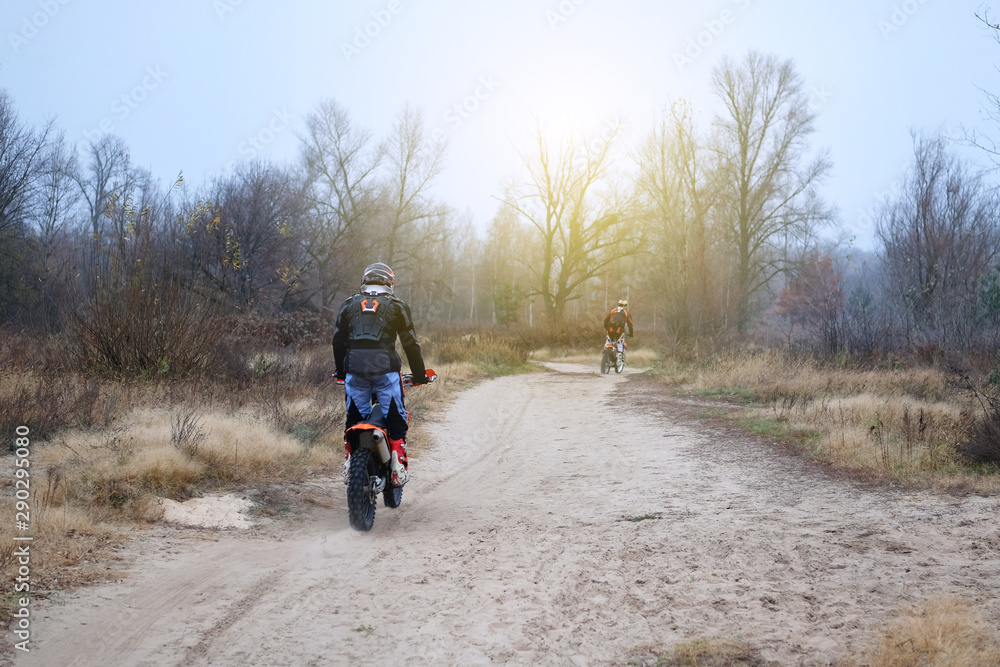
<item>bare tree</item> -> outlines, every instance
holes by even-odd
[[[108,219],[104,235],[108,239],[99,246],[105,268],[96,274],[94,282],[69,308],[70,349],[80,366],[88,371],[122,377],[190,374],[204,371],[213,365],[223,325],[220,305],[208,302],[190,288],[190,282],[177,267],[176,228],[170,224],[169,198],[173,187],[162,197],[147,173],[135,171],[137,177],[117,186],[109,195],[105,215]]]
[[[500,207],[494,217],[488,230],[482,259],[486,275],[490,306],[490,323],[504,325],[514,323],[520,319],[522,300],[529,286],[522,278],[519,262],[524,261],[530,264],[534,259],[531,250],[535,245],[528,236],[528,231],[520,222],[514,209],[506,205]]]
[[[898,193],[885,199],[878,212],[876,232],[882,245],[882,257],[888,272],[892,292],[908,316],[908,329],[918,337],[913,343],[919,345],[968,345],[971,340],[974,313],[982,279],[992,267],[1000,251],[1000,202],[995,191],[986,186],[982,173],[972,171],[962,162],[948,153],[945,141],[941,136],[926,138],[914,136],[914,161]]]
[[[89,162],[74,176],[88,209],[90,233],[95,239],[100,237],[103,231],[108,200],[116,185],[124,181],[130,166],[129,149],[122,138],[112,135],[104,135],[97,141],[90,144],[88,152]]]
[[[111,196],[116,191],[123,192],[122,184],[126,181],[131,166],[128,148],[123,139],[113,135],[104,135],[97,141],[89,144],[88,163],[71,172],[87,208],[87,226],[85,233],[89,240],[87,244],[89,251],[85,264],[87,269],[82,275],[83,282],[91,286],[95,284],[95,276],[108,268],[106,264],[106,253],[101,252],[108,239],[103,239],[107,222],[107,209]]]
[[[843,312],[846,298],[843,290],[841,273],[834,268],[832,258],[828,255],[820,256],[817,251],[811,251],[799,266],[787,287],[782,290],[775,305],[776,315],[789,319],[793,325],[799,324],[808,332],[821,341],[823,352],[829,355],[837,353],[842,346]]]
[[[997,167],[1000,167],[1000,145],[995,138],[984,132],[975,128],[966,128],[964,133],[966,142],[982,150],[987,154]],[[981,88],[982,92],[985,98],[985,106],[983,113],[984,119],[1000,126],[1000,95],[985,88]],[[990,17],[988,7],[980,13],[976,13],[976,17],[991,33],[995,41],[1000,42],[1000,23]]]
[[[301,276],[308,259],[303,256],[300,223],[302,212],[301,190],[285,170],[260,161],[240,164],[233,173],[223,176],[214,184],[212,196],[207,199],[214,204],[204,206],[187,225],[193,261],[202,282],[232,307],[241,312],[261,312],[267,314],[290,306],[298,300]]]
[[[442,240],[441,250],[428,257],[426,262],[422,262],[417,271],[418,290],[409,292],[416,300],[418,313],[432,315],[451,322],[464,322],[473,323],[480,320],[482,311],[488,307],[488,300],[482,298],[482,289],[487,281],[483,263],[483,242],[479,239],[472,222],[471,213],[466,213],[459,220]]]
[[[440,172],[445,146],[426,137],[421,113],[405,106],[398,115],[391,131],[383,146],[385,156],[379,184],[378,215],[366,231],[371,244],[366,246],[368,261],[385,261],[393,267],[399,277],[405,276],[396,287],[411,302],[416,319],[425,316],[432,311],[447,312],[446,302],[451,298],[451,287],[454,274],[449,258],[456,250],[453,211],[432,196],[433,181]]]
[[[70,232],[70,226],[82,195],[72,177],[77,171],[76,156],[67,145],[62,134],[53,138],[44,158],[37,195],[39,204],[35,207],[34,224],[37,245],[36,252],[37,275],[42,302],[36,316],[45,320],[45,326],[58,327],[61,316],[60,307],[67,295],[68,288],[73,281],[71,273],[77,254]]]
[[[21,232],[35,202],[35,193],[39,185],[39,173],[42,167],[51,131],[51,124],[37,131],[23,124],[19,119],[13,104],[6,91],[0,90],[0,235],[5,237]]]
[[[391,133],[384,145],[387,175],[381,185],[381,225],[377,251],[391,265],[414,268],[422,261],[421,255],[426,252],[425,243],[439,241],[443,230],[440,224],[450,215],[448,208],[432,198],[430,190],[433,179],[439,174],[444,153],[444,145],[429,142],[424,135],[424,127],[420,113],[406,106],[398,116]]]
[[[781,249],[808,235],[814,225],[831,220],[833,211],[819,200],[816,189],[831,168],[826,151],[809,160],[807,140],[814,130],[815,115],[791,60],[780,61],[776,56],[750,51],[739,65],[726,57],[713,73],[713,88],[724,105],[724,112],[716,118],[716,149],[725,186],[720,198],[721,218],[735,262],[736,318],[739,329],[745,331],[754,308],[754,298],[777,275],[790,267]]]
[[[325,100],[306,120],[306,133],[301,139],[301,165],[304,172],[304,195],[307,208],[304,248],[309,257],[317,283],[316,288],[320,307],[333,308],[347,285],[354,286],[366,261],[367,247],[360,247],[375,240],[365,235],[366,225],[374,220],[376,213],[376,181],[384,150],[372,144],[371,133],[353,126],[346,110],[333,100]]]
[[[34,278],[37,270],[30,224],[41,202],[40,192],[46,152],[50,141],[51,123],[37,129],[21,122],[10,98],[5,91],[0,90],[0,317],[6,320],[14,318],[31,309],[37,294],[37,282]]]
[[[604,269],[618,260],[636,253],[640,247],[633,215],[627,204],[616,200],[614,192],[606,187],[611,150],[617,131],[589,143],[575,144],[571,140],[552,150],[540,127],[535,137],[537,156],[533,159],[522,158],[528,173],[528,182],[509,191],[504,201],[535,230],[535,242],[541,255],[539,264],[525,264],[533,283],[526,294],[541,297],[546,315],[552,325],[563,322],[567,303],[582,296],[577,291],[585,282],[600,275]]]
[[[675,104],[662,116],[659,124],[646,139],[637,157],[639,169],[637,185],[643,204],[643,216],[650,227],[652,261],[658,268],[662,304],[670,327],[676,335],[686,336],[705,332],[709,328],[710,314],[708,253],[710,242],[710,213],[719,195],[718,171],[709,162],[705,144],[697,137],[690,110],[685,104]]]
[[[51,254],[51,249],[65,232],[81,195],[74,181],[74,175],[78,167],[76,156],[66,144],[63,136],[59,135],[53,139],[44,157],[38,190],[39,202],[35,217],[35,224],[41,245],[47,257]]]

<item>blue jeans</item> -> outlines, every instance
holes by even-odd
[[[347,373],[345,377],[345,402],[348,413],[348,428],[353,425],[351,407],[352,403],[363,420],[370,415],[372,407],[371,400],[374,393],[388,426],[388,436],[393,439],[404,439],[408,426],[409,416],[404,406],[402,379],[398,372],[372,376]],[[358,421],[355,416],[354,424]]]

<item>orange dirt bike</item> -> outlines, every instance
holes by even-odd
[[[344,481],[347,487],[348,510],[350,525],[357,530],[368,531],[373,527],[377,498],[381,493],[385,507],[396,508],[401,504],[403,487],[393,486],[389,481],[391,473],[389,465],[390,453],[386,420],[373,394],[371,413],[367,418],[345,430],[345,445],[348,455],[344,467]],[[413,384],[411,374],[401,375],[404,388],[419,386]],[[427,383],[432,382],[438,377],[433,370],[426,369]]]
[[[624,333],[622,333],[613,343],[610,333],[606,338],[601,364],[601,374],[607,374],[612,367],[620,374],[624,370],[625,364],[625,354],[626,346]]]

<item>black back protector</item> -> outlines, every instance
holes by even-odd
[[[354,297],[354,312],[351,323],[352,327],[349,335],[352,340],[362,340],[377,343],[381,341],[388,324],[391,307],[391,295],[381,295],[359,294]]]

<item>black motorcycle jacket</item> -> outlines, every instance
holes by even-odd
[[[603,322],[605,330],[611,335],[620,336],[627,328],[629,336],[633,336],[634,325],[631,316],[627,310],[615,308],[606,315]]]
[[[362,292],[346,299],[339,311],[332,340],[337,378],[344,379],[347,373],[372,376],[401,371],[401,359],[395,348],[395,343],[398,336],[411,371],[416,378],[425,377],[425,368],[419,344],[415,336],[410,310],[406,303],[391,294],[371,294]]]

